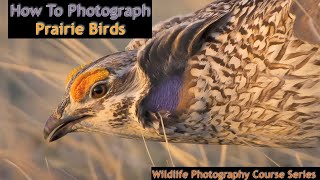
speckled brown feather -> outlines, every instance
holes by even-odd
[[[155,37],[164,31],[170,32],[170,27],[172,28],[186,22],[193,23],[200,19],[213,17],[222,12],[218,11],[224,6],[223,12],[231,11],[230,16],[221,17],[218,23],[210,29],[208,35],[203,37],[206,41],[194,56],[184,59],[187,65],[184,73],[185,83],[183,89],[183,98],[175,115],[179,119],[167,119],[170,125],[165,128],[173,130],[168,136],[170,141],[181,142],[233,144],[247,144],[264,146],[295,147],[311,147],[319,145],[320,135],[320,72],[319,61],[320,57],[319,46],[306,43],[294,37],[292,30],[294,17],[289,11],[291,1],[263,1],[244,0],[240,1],[217,1],[194,14],[183,17],[173,18],[157,26],[154,31]],[[145,46],[141,41],[132,41],[128,46],[139,48],[138,42],[142,52]],[[146,46],[157,39],[153,39],[146,42]]]

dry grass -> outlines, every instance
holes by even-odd
[[[2,24],[1,29],[0,60],[1,88],[0,93],[1,113],[0,130],[0,179],[112,179],[149,179],[150,166],[165,166],[169,165],[184,166],[320,166],[320,148],[295,150],[276,148],[258,148],[247,146],[229,146],[170,144],[170,159],[168,155],[168,143],[149,142],[130,140],[96,134],[89,134],[81,133],[69,135],[57,142],[49,144],[43,140],[42,129],[46,119],[58,102],[63,93],[64,79],[72,68],[79,64],[96,59],[104,55],[123,49],[128,40],[8,40],[6,36],[7,32],[7,1],[2,1],[1,12]],[[185,14],[211,1],[205,0],[198,2],[187,0],[183,6],[179,0],[154,1],[154,12],[154,22],[167,18],[180,12]],[[310,38],[314,40],[316,36],[309,33],[303,33],[305,39]],[[313,19],[312,24],[317,30],[319,19]],[[313,3],[319,4],[319,0],[307,0]],[[170,2],[172,4],[169,8],[164,5]],[[305,15],[309,18],[315,15]],[[307,1],[300,5],[305,6]]]

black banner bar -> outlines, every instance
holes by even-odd
[[[166,180],[170,179],[175,180],[185,179],[190,180],[202,179],[229,180],[271,180],[275,179],[280,180],[320,180],[320,167],[151,167],[151,180]]]
[[[152,34],[152,0],[72,0],[68,1],[62,0],[9,0],[8,7],[8,37],[11,38],[151,38]]]

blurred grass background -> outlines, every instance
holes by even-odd
[[[43,140],[42,132],[44,124],[48,116],[57,105],[63,94],[65,77],[73,67],[86,62],[117,51],[123,50],[129,39],[110,39],[83,40],[79,39],[17,40],[7,38],[7,16],[8,12],[6,0],[1,0],[0,12],[1,24],[0,33],[1,37],[0,48],[0,109],[0,179],[115,179],[119,180],[126,179],[149,179],[151,163],[144,144],[142,140],[130,140],[98,134],[74,133],[67,136],[61,140],[50,144]],[[169,144],[175,166],[320,166],[320,148],[304,149],[282,149],[233,146],[199,145],[181,144]],[[295,33],[301,38],[313,43],[320,43],[320,0],[300,0],[295,3],[292,9],[298,18],[295,27]],[[189,13],[211,2],[211,0],[153,0],[153,22],[155,23],[175,15]],[[147,142],[152,159],[156,166],[170,166],[171,164],[165,143]]]

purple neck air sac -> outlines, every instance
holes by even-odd
[[[167,111],[173,112],[176,108],[179,103],[180,97],[180,90],[182,86],[182,77],[180,76],[175,75],[161,82],[156,86],[152,88],[150,92],[146,98],[144,102],[144,108],[147,110],[152,112]]]

